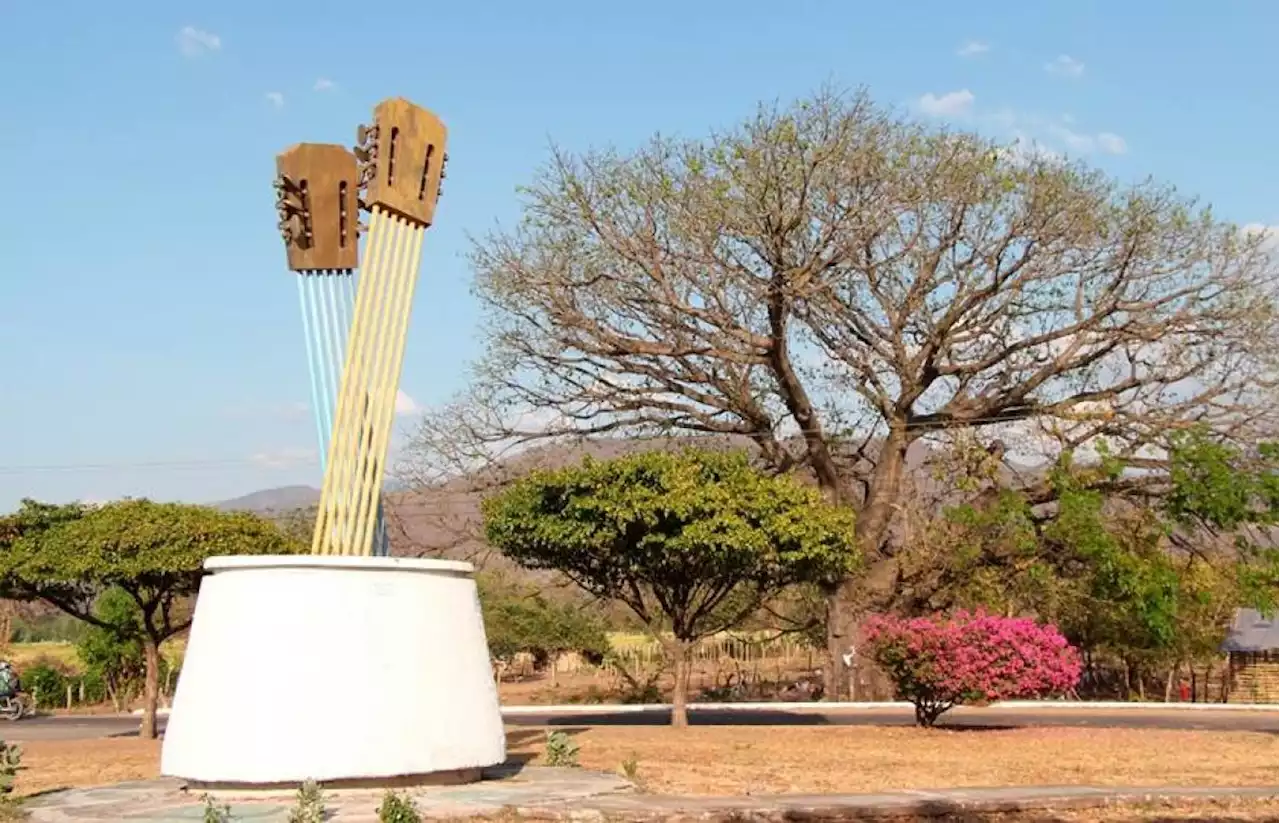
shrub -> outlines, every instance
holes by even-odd
[[[231,823],[232,819],[229,804],[218,805],[212,796],[206,793],[202,798],[204,803],[202,819],[204,823]]]
[[[893,680],[899,697],[914,704],[917,724],[931,727],[946,710],[965,703],[1045,696],[1070,690],[1077,682],[1081,672],[1080,656],[1053,625],[1041,625],[1029,619],[1010,618],[960,611],[949,617],[941,616],[907,619],[876,615],[867,622],[867,642],[871,656]]]
[[[544,758],[547,766],[574,767],[578,766],[579,747],[568,734],[562,731],[548,731],[546,735],[545,753]]]
[[[64,701],[67,682],[67,675],[53,664],[43,661],[36,661],[19,673],[22,689],[27,693],[35,696],[39,704],[47,706],[57,706]]]
[[[17,773],[21,768],[22,750],[18,745],[0,741],[0,795],[7,797],[12,793]]]
[[[421,823],[421,815],[416,805],[410,797],[388,790],[384,795],[377,812],[380,823]]]
[[[508,660],[518,653],[525,652],[534,656],[535,668],[543,668],[557,653],[574,651],[588,658],[601,659],[609,648],[605,624],[598,614],[586,606],[550,600],[535,588],[512,583],[493,575],[484,575],[477,581],[490,654],[493,659]]]
[[[109,696],[107,688],[100,672],[89,670],[79,677],[74,684],[76,688],[76,698],[86,705],[95,705],[106,701]]]
[[[325,797],[321,786],[311,779],[303,782],[297,793],[294,807],[290,809],[287,819],[289,823],[323,823],[326,816],[326,810]]]
[[[131,597],[121,589],[111,587],[100,595],[94,605],[94,615],[115,628],[109,629],[95,626],[90,628],[77,644],[77,653],[89,672],[103,685],[103,689],[110,697],[117,711],[123,711],[141,687],[145,670],[145,663],[141,641],[140,610]]]

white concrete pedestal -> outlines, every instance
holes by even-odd
[[[247,556],[209,558],[163,745],[161,774],[209,784],[267,784],[391,779],[476,769],[505,761],[504,732],[471,565],[459,562],[376,557]]]

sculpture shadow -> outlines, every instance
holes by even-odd
[[[814,713],[776,710],[753,710],[746,712],[719,710],[702,711],[697,709],[689,711],[689,722],[691,726],[724,726],[831,725],[831,720],[826,716]],[[604,708],[598,713],[576,713],[571,716],[530,718],[530,723],[550,727],[601,726],[667,726],[671,724],[671,711],[666,709],[656,709],[640,711],[611,712]]]
[[[548,731],[552,731],[550,727],[532,727],[520,729],[508,729],[506,736],[508,751],[508,758],[502,765],[485,769],[485,779],[500,779],[517,775],[538,756],[536,751],[512,753],[508,750],[514,747],[520,747],[544,741]],[[588,730],[584,727],[557,727],[553,730],[573,736]]]

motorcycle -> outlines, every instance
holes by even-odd
[[[35,714],[35,706],[30,696],[24,693],[18,693],[13,695],[0,697],[0,718],[11,721],[16,721]]]

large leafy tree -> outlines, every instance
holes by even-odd
[[[419,477],[468,468],[498,450],[541,440],[606,434],[727,435],[752,443],[766,467],[781,473],[803,464],[830,500],[854,507],[866,573],[848,577],[830,592],[828,696],[839,698],[850,681],[840,663],[866,610],[883,608],[899,586],[896,534],[911,444],[940,431],[1017,429],[1050,455],[1109,437],[1116,456],[1142,462],[1145,474],[1095,479],[1114,492],[1135,490],[1169,472],[1167,435],[1197,423],[1237,440],[1275,427],[1276,347],[1275,258],[1268,236],[1240,232],[1166,185],[1121,184],[1084,165],[1012,151],[976,136],[927,127],[876,105],[865,96],[822,93],[788,106],[763,106],[755,116],[701,140],[659,137],[631,152],[556,153],[526,190],[522,222],[478,240],[473,253],[477,293],[487,309],[487,348],[468,394],[423,424],[415,449]],[[1053,496],[1052,483],[1027,489],[1039,501]]]
[[[805,582],[831,582],[850,572],[855,564],[853,516],[849,509],[825,504],[819,492],[786,477],[764,475],[751,467],[742,453],[690,452],[648,452],[607,461],[586,460],[580,467],[535,472],[485,502],[486,536],[497,549],[525,568],[557,570],[595,597],[623,602],[663,644],[674,666],[673,725],[685,725],[691,649],[696,640],[736,626],[785,588]]]
[[[218,555],[291,553],[299,548],[273,524],[252,513],[220,511],[201,506],[130,499],[95,507],[46,505],[25,499],[17,513],[0,520],[0,567],[0,586],[9,597],[42,600],[91,625],[108,631],[137,630],[145,661],[143,737],[156,737],[161,642],[191,626],[190,599],[197,593],[205,558]],[[93,607],[102,594],[113,587],[125,592],[138,607],[137,621],[120,622],[104,616]]]

